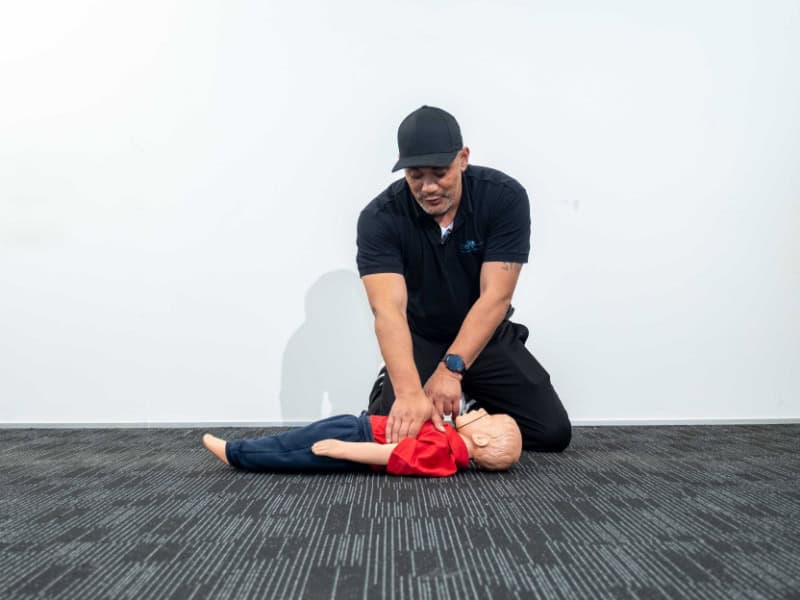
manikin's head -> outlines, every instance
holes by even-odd
[[[509,468],[519,460],[522,450],[522,438],[520,430],[513,418],[504,414],[489,415],[483,408],[455,417],[456,430],[465,440],[470,451],[471,457],[481,468],[489,470],[504,470]]]

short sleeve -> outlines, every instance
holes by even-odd
[[[356,261],[360,276],[378,273],[396,273],[403,274],[404,270],[403,265],[402,250],[398,233],[392,222],[390,215],[373,211],[368,208],[361,212],[358,220],[357,231],[357,254]]]
[[[426,436],[422,438],[405,438],[399,443],[390,456],[386,469],[388,473],[396,475],[448,476],[457,473],[457,465],[451,451],[446,435],[442,433],[438,435]]]
[[[529,257],[531,228],[530,205],[526,191],[519,184],[507,187],[498,199],[487,234],[484,262],[493,261],[527,263]]]

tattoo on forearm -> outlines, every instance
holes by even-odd
[[[507,262],[503,262],[501,268],[506,271],[520,271],[522,267],[522,264],[520,263]]]

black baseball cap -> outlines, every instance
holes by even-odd
[[[429,106],[422,106],[407,116],[401,123],[398,129],[398,136],[399,159],[393,167],[392,172],[405,168],[414,167],[442,167],[450,164],[463,146],[462,137],[458,123],[452,115],[441,109]]]

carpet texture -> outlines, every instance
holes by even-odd
[[[520,464],[507,474],[467,471],[446,479],[397,478],[380,474],[265,474],[238,472],[220,463],[200,445],[202,430],[147,429],[129,430],[0,429],[0,598],[49,598],[428,598],[432,599],[497,598],[800,598],[800,425],[761,425],[757,426],[576,427],[571,447],[562,454],[525,453]],[[229,439],[262,435],[280,429],[216,429],[211,432]]]

